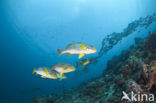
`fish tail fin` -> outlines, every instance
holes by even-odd
[[[62,52],[62,50],[61,49],[57,49],[58,53],[59,51],[59,56],[61,56]]]
[[[76,63],[76,67],[79,67],[79,63],[77,61]]]
[[[34,68],[32,74],[33,76],[34,72],[35,74],[36,68]]]

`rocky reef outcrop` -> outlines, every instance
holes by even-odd
[[[124,101],[126,100],[121,101],[122,95],[123,97],[122,91],[124,91],[129,94],[132,90],[135,93],[140,93],[140,94],[144,93],[148,94],[152,93],[152,94],[156,95],[156,32],[149,32],[149,36],[148,37],[144,39],[138,38],[135,39],[136,43],[136,45],[130,47],[130,49],[126,51],[122,51],[122,53],[118,56],[113,57],[110,61],[108,61],[107,67],[104,71],[102,76],[95,79],[89,81],[80,86],[80,87],[73,90],[64,92],[59,95],[55,95],[53,94],[41,97],[37,97],[33,98],[33,103],[152,103],[154,102],[144,101],[140,102]]]

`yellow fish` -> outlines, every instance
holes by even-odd
[[[78,43],[73,43],[68,45],[65,50],[58,49],[59,55],[59,56],[65,53],[67,53],[67,56],[74,54],[79,54],[79,59],[83,57],[84,55],[91,54],[96,52],[96,48],[95,50],[94,46],[81,42],[76,42]]]
[[[81,62],[76,62],[76,67],[79,67],[81,64],[81,66],[85,66],[89,64],[90,62],[90,60],[86,58],[83,59],[79,61]]]
[[[53,65],[54,66],[50,69],[55,71],[61,74],[59,75],[62,76],[63,76],[63,73],[67,73],[70,72],[75,71],[74,65],[73,67],[71,64],[65,63],[61,63],[57,64]]]
[[[34,69],[32,74],[36,74],[35,73],[38,75],[41,75],[42,78],[57,79],[57,76],[56,71],[50,70],[49,68],[45,67],[41,67],[37,69]]]

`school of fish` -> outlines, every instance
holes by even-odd
[[[75,71],[75,67],[73,65],[66,63],[57,63],[59,64],[54,64],[53,66],[49,68],[50,67],[39,67],[37,70],[35,67],[32,73],[32,74],[41,75],[42,78],[54,79],[58,79],[62,80],[63,79],[67,79],[67,77],[63,74]],[[64,50],[58,49],[59,55],[60,57],[63,54],[67,53],[67,56],[74,55],[72,54],[77,54],[79,55],[79,59],[86,55],[96,53],[96,50],[94,46],[81,42],[76,42],[78,43],[73,43],[68,45]],[[81,66],[79,65],[84,66],[85,66],[89,64],[90,63],[89,59],[85,58],[83,59],[81,59],[80,62],[76,62],[76,67]]]

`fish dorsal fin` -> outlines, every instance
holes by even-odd
[[[45,68],[45,74],[49,74],[49,72],[47,68]]]
[[[56,64],[52,65],[54,66],[58,65]]]
[[[79,59],[83,57],[85,54],[79,54]]]
[[[66,49],[72,46],[72,44],[69,44],[66,48]]]
[[[72,54],[68,53],[67,52],[67,56],[70,56]]]
[[[83,42],[77,42],[77,44],[83,44]]]
[[[65,63],[59,63],[62,65],[67,64]]]
[[[80,45],[80,47],[83,51],[84,50],[86,49],[86,46],[82,45]]]

